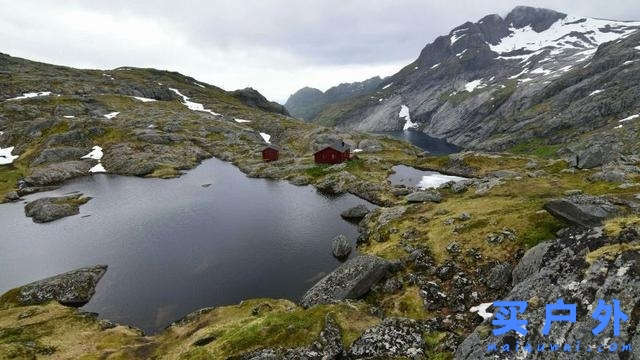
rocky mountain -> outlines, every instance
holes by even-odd
[[[330,105],[315,117],[317,121],[343,128],[370,131],[390,131],[411,127],[463,147],[481,149],[507,149],[517,146],[563,145],[570,142],[577,146],[599,142],[611,150],[625,152],[636,150],[634,120],[640,112],[638,77],[640,73],[640,22],[628,22],[578,17],[550,10],[516,6],[505,18],[498,15],[488,15],[476,22],[466,22],[426,46],[415,61],[381,83],[375,90],[344,102]]]
[[[289,116],[289,113],[286,108],[282,105],[276,102],[269,101],[261,94],[256,90],[252,88],[248,87],[248,88],[232,91],[230,94],[244,103],[245,105],[256,108],[266,111],[284,115]]]
[[[361,82],[347,83],[343,83],[337,86],[331,88],[324,92],[314,88],[305,87],[290,96],[285,105],[285,106],[293,116],[308,121],[313,121],[317,115],[330,106],[370,92],[376,89],[383,80],[377,76]]]

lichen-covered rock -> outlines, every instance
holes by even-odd
[[[64,147],[56,147],[54,148],[48,148],[43,150],[34,161],[31,162],[31,166],[37,166],[45,163],[64,162],[62,161],[78,160],[85,155],[90,151],[88,148]]]
[[[79,214],[79,207],[91,199],[83,196],[82,198],[82,194],[77,194],[61,197],[47,197],[38,199],[28,203],[25,206],[25,215],[32,218],[35,223],[40,223],[50,222],[65,217]]]
[[[360,255],[351,259],[344,263],[331,273],[326,276],[305,293],[300,304],[306,308],[319,304],[327,304],[336,302],[347,299],[357,299],[365,295],[372,287],[386,276],[390,266],[389,262],[381,258],[371,255]]]
[[[527,251],[512,271],[512,280],[514,285],[522,281],[531,275],[536,273],[544,264],[543,261],[546,254],[551,246],[551,242],[547,241],[538,244]]]
[[[425,353],[425,344],[423,340],[424,329],[419,322],[411,319],[401,318],[388,318],[377,326],[367,329],[359,338],[355,340],[348,352],[349,359],[388,359],[400,357],[412,358],[422,358]]]
[[[455,358],[463,360],[480,359],[515,359],[515,345],[534,344],[557,344],[561,347],[567,343],[574,349],[570,352],[557,351],[553,355],[554,359],[573,359],[592,358],[597,349],[591,346],[617,343],[619,351],[623,344],[632,344],[632,349],[640,342],[633,317],[640,305],[640,255],[638,242],[640,237],[634,229],[625,229],[615,238],[605,236],[599,228],[576,231],[565,231],[562,236],[549,244],[540,267],[517,283],[503,300],[528,301],[529,305],[524,313],[518,314],[518,318],[527,321],[527,335],[519,336],[513,331],[495,337],[487,328],[493,326],[486,323],[478,327],[456,350]],[[611,322],[600,334],[594,335],[591,330],[600,323],[591,317],[600,299],[608,303],[615,299],[619,300],[620,310],[629,317],[629,321],[620,321],[620,336],[613,337]],[[548,335],[542,334],[545,318],[545,305],[555,303],[562,298],[565,304],[576,304],[576,323],[554,322]],[[597,359],[620,359],[624,353],[606,351],[597,354]],[[496,344],[499,349],[505,344],[509,345],[511,352],[487,352],[488,344]],[[534,352],[526,354],[528,359],[549,359],[549,352]],[[635,359],[635,352],[628,352],[626,358]],[[581,351],[576,351],[577,340],[581,343]],[[536,250],[538,257],[543,250]]]
[[[31,283],[23,286],[19,290],[19,302],[23,305],[28,305],[41,304],[53,300],[57,301],[64,305],[76,307],[82,306],[88,302],[95,293],[95,288],[107,269],[107,265],[95,265],[97,266],[82,268]]]
[[[557,218],[576,226],[581,226],[585,227],[601,225],[604,220],[613,216],[619,213],[619,209],[609,201],[601,197],[586,195],[576,195],[550,201],[544,205],[544,209]]]

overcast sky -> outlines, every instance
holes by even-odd
[[[625,20],[640,20],[639,0],[566,0],[515,1],[499,0],[486,1],[462,0],[433,1],[425,0],[273,0],[250,0],[166,1],[160,0],[60,1],[0,0],[0,52],[31,59],[75,67],[108,69],[126,65],[174,70],[229,90],[252,86],[272,100],[284,102],[291,93],[304,86],[312,86],[324,90],[339,83],[362,80],[375,75],[390,75],[416,58],[422,48],[434,39],[468,20],[475,21],[491,12],[504,15],[517,4],[551,8],[569,14]]]

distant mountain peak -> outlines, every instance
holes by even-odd
[[[539,32],[546,30],[554,23],[559,20],[567,17],[567,14],[548,9],[525,6],[517,6],[506,16],[505,21],[507,23],[518,29],[530,26],[534,31]]]

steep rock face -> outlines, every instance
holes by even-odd
[[[246,105],[252,107],[262,109],[262,110],[287,116],[289,116],[289,113],[286,108],[282,105],[275,102],[269,101],[261,94],[256,90],[252,88],[244,88],[246,89],[237,90],[230,93],[230,95],[238,99]]]
[[[426,46],[415,61],[384,81],[374,90],[339,104],[330,105],[317,116],[323,123],[345,128],[369,131],[384,131],[401,130],[409,125],[428,134],[467,148],[500,150],[531,141],[563,145],[574,140],[580,140],[568,147],[569,151],[578,151],[588,144],[601,143],[615,151],[629,150],[636,127],[632,116],[640,112],[638,77],[640,62],[640,32],[640,22],[624,22],[577,17],[549,10],[518,6],[504,18],[491,14],[474,23],[467,22]],[[588,139],[580,138],[585,132],[589,133]]]
[[[299,90],[295,93],[291,95],[285,104],[285,106],[293,116],[308,121],[312,121],[316,120],[317,115],[323,111],[327,106],[339,103],[348,99],[368,93],[378,87],[384,80],[377,76],[361,82],[347,83],[343,83],[329,89],[324,93],[318,89],[306,87]]]

